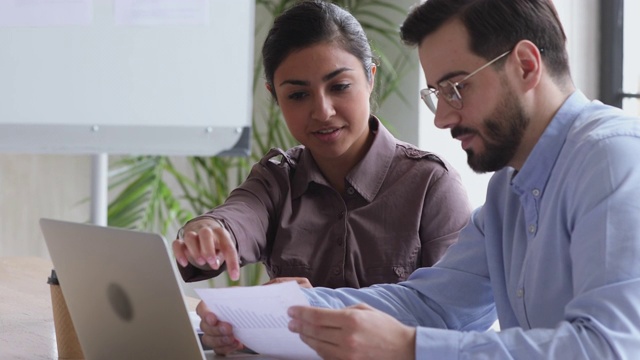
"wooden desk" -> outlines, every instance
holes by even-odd
[[[57,353],[50,290],[47,280],[52,268],[51,261],[39,258],[12,257],[4,258],[0,257],[0,359],[57,359]]]

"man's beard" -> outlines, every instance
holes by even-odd
[[[466,150],[468,157],[468,164],[473,171],[477,173],[493,172],[501,169],[508,165],[513,158],[517,150],[521,143],[525,131],[529,124],[530,120],[524,112],[518,98],[508,88],[505,96],[496,110],[484,121],[482,133],[475,129],[454,127],[451,131],[453,138],[466,133],[472,133],[479,137],[482,141],[484,145],[484,151],[481,153],[476,153],[470,148]]]

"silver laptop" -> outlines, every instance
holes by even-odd
[[[40,225],[84,354],[87,359],[205,359],[205,353],[202,349],[196,331],[192,325],[177,276],[175,266],[163,237],[157,234],[47,219],[40,219]],[[213,351],[206,351],[207,358],[214,358]]]

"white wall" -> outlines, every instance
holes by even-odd
[[[0,154],[0,256],[35,256],[48,257],[37,222],[40,217],[50,217],[75,221],[87,221],[90,215],[87,201],[90,196],[91,160],[89,156],[67,156],[15,154]],[[419,102],[418,89],[423,86],[424,80],[418,65],[414,50],[407,49],[415,59],[413,69],[403,80],[402,85],[407,102],[392,98],[379,113],[391,122],[399,138],[440,154],[455,166],[461,173],[473,204],[482,205],[488,176],[475,174],[468,169],[465,154],[460,148],[459,143],[451,139],[448,132],[436,129],[427,108]],[[598,61],[598,0],[555,0],[569,39],[569,51],[575,82],[590,97],[597,95]],[[415,0],[398,0],[398,4],[408,9]],[[398,25],[403,20],[398,18]]]

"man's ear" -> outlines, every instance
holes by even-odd
[[[517,64],[518,79],[523,86],[525,91],[534,88],[541,80],[543,70],[543,66],[540,49],[535,44],[527,40],[522,40],[515,46],[513,50]]]

